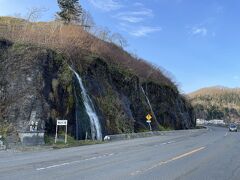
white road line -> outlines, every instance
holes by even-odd
[[[167,144],[171,144],[176,142],[174,141],[171,141],[167,142]]]
[[[38,171],[48,169],[54,168],[67,165],[71,164],[69,163],[61,163],[63,164],[54,165],[43,168],[37,168],[36,170]]]
[[[159,144],[154,145],[154,147],[159,147],[159,146],[171,144],[177,142],[175,141],[168,141],[170,142],[166,142]]]
[[[223,135],[226,137],[228,134],[228,132],[225,133],[227,134]]]
[[[115,154],[113,153],[109,154],[105,154],[101,156],[98,156],[85,159],[77,161],[73,161],[60,164],[53,165],[45,167],[35,169],[38,171],[40,171],[50,169],[59,167],[73,164],[78,163],[85,161],[95,160],[96,159],[100,159],[104,157],[114,156],[113,155]]]
[[[200,151],[206,148],[207,147],[201,147],[196,149],[195,149],[191,151],[177,156],[165,161],[162,161],[148,168],[142,170],[138,170],[130,174],[132,176],[139,175],[137,174],[142,174],[153,169],[163,165],[180,159],[191,155]]]

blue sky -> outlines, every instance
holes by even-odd
[[[240,25],[239,21],[240,13],[240,0],[80,0],[81,5],[91,13],[97,26],[106,27],[113,32],[117,32],[123,35],[127,40],[129,45],[127,49],[132,52],[156,65],[166,69],[180,86],[183,92],[188,93],[203,87],[220,85],[230,87],[239,87],[240,79]],[[56,0],[0,0],[0,15],[26,14],[28,9],[32,7],[38,7],[47,9],[47,11],[41,18],[43,21],[54,19],[54,14],[58,9]]]

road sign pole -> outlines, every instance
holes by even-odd
[[[150,130],[151,131],[152,131],[151,122],[148,122]]]
[[[65,138],[65,145],[67,142],[67,125],[66,125]]]
[[[55,145],[57,141],[57,136],[58,126],[56,123],[56,128],[55,141]]]

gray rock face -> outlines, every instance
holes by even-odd
[[[6,145],[4,144],[2,135],[0,135],[0,150],[5,150],[6,149]]]
[[[43,130],[45,125],[43,119],[44,119],[43,112],[47,107],[46,101],[42,98],[39,90],[44,86],[42,79],[42,74],[39,61],[37,57],[37,52],[34,52],[34,50],[23,46],[15,51],[15,47],[5,52],[1,60],[1,66],[3,70],[1,73],[2,78],[2,82],[5,82],[1,96],[1,103],[5,104],[3,117],[13,124],[17,131],[25,131],[29,130],[29,126],[32,112],[35,112],[36,114],[32,120],[38,122],[39,128]],[[17,52],[17,50],[22,51],[24,52]]]
[[[155,113],[158,119],[158,121],[161,125],[174,128],[175,129],[187,129],[193,127],[195,127],[196,124],[194,111],[190,103],[181,95],[177,92],[166,86],[160,86],[153,83],[145,83],[143,86],[152,104]]]
[[[11,132],[6,139],[10,143],[18,143],[19,140],[25,139],[26,144],[33,142],[38,142],[43,143],[43,139],[39,139],[40,136],[30,135],[25,135],[32,131],[44,132],[53,136],[55,132],[56,119],[68,119],[68,133],[83,140],[86,136],[86,131],[90,137],[89,122],[81,97],[81,91],[76,84],[76,80],[68,66],[67,61],[63,56],[51,50],[30,45],[13,44],[5,40],[0,40],[0,123],[8,123],[12,127]],[[192,107],[174,88],[169,86],[152,82],[142,82],[138,76],[130,73],[116,66],[107,64],[103,59],[95,57],[84,64],[85,58],[81,57],[75,66],[80,62],[82,67],[76,70],[81,75],[84,84],[93,103],[100,121],[103,132],[103,136],[107,134],[114,134],[138,132],[149,130],[145,117],[150,111],[149,105],[141,88],[142,86],[151,103],[153,112],[156,116],[152,123],[153,130],[159,130],[163,126],[175,129],[187,129],[195,126],[195,119]],[[76,117],[79,118],[76,124]]]
[[[89,91],[96,103],[99,110],[99,114],[102,114],[102,122],[103,128],[106,134],[115,134],[137,132],[150,129],[149,128],[145,118],[148,113],[151,113],[151,109],[141,88],[142,86],[149,99],[156,118],[152,120],[152,124],[153,130],[159,130],[160,126],[168,127],[174,129],[186,129],[195,127],[195,116],[193,112],[193,109],[184,97],[177,91],[171,87],[151,82],[141,82],[138,76],[133,75],[129,75],[125,72],[118,69],[114,67],[110,67],[100,59],[96,59],[88,68],[83,75]]]
[[[61,63],[61,57],[59,57],[52,51],[47,50],[43,48],[34,47],[22,45],[8,45],[5,41],[0,41],[2,49],[0,65],[0,82],[1,86],[0,97],[0,105],[1,110],[0,119],[7,121],[14,129],[14,131],[18,133],[32,131],[31,123],[35,125],[35,130],[41,131],[45,131],[46,123],[58,117],[60,118],[64,115],[68,115],[65,105],[60,105],[57,97],[60,98],[64,96],[61,101],[67,101],[68,95],[66,91],[68,84],[62,84],[65,82],[59,80],[60,78],[61,68],[65,66]],[[71,84],[71,78],[68,83]],[[12,140],[13,141],[19,141],[16,139]]]

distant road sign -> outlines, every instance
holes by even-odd
[[[147,122],[150,121],[151,123],[152,116],[149,114],[146,116]]]
[[[68,122],[67,120],[57,120],[57,125],[62,126],[66,126]]]
[[[151,122],[152,117],[149,113],[146,117],[147,121],[146,121],[149,125],[150,131],[152,131]]]

